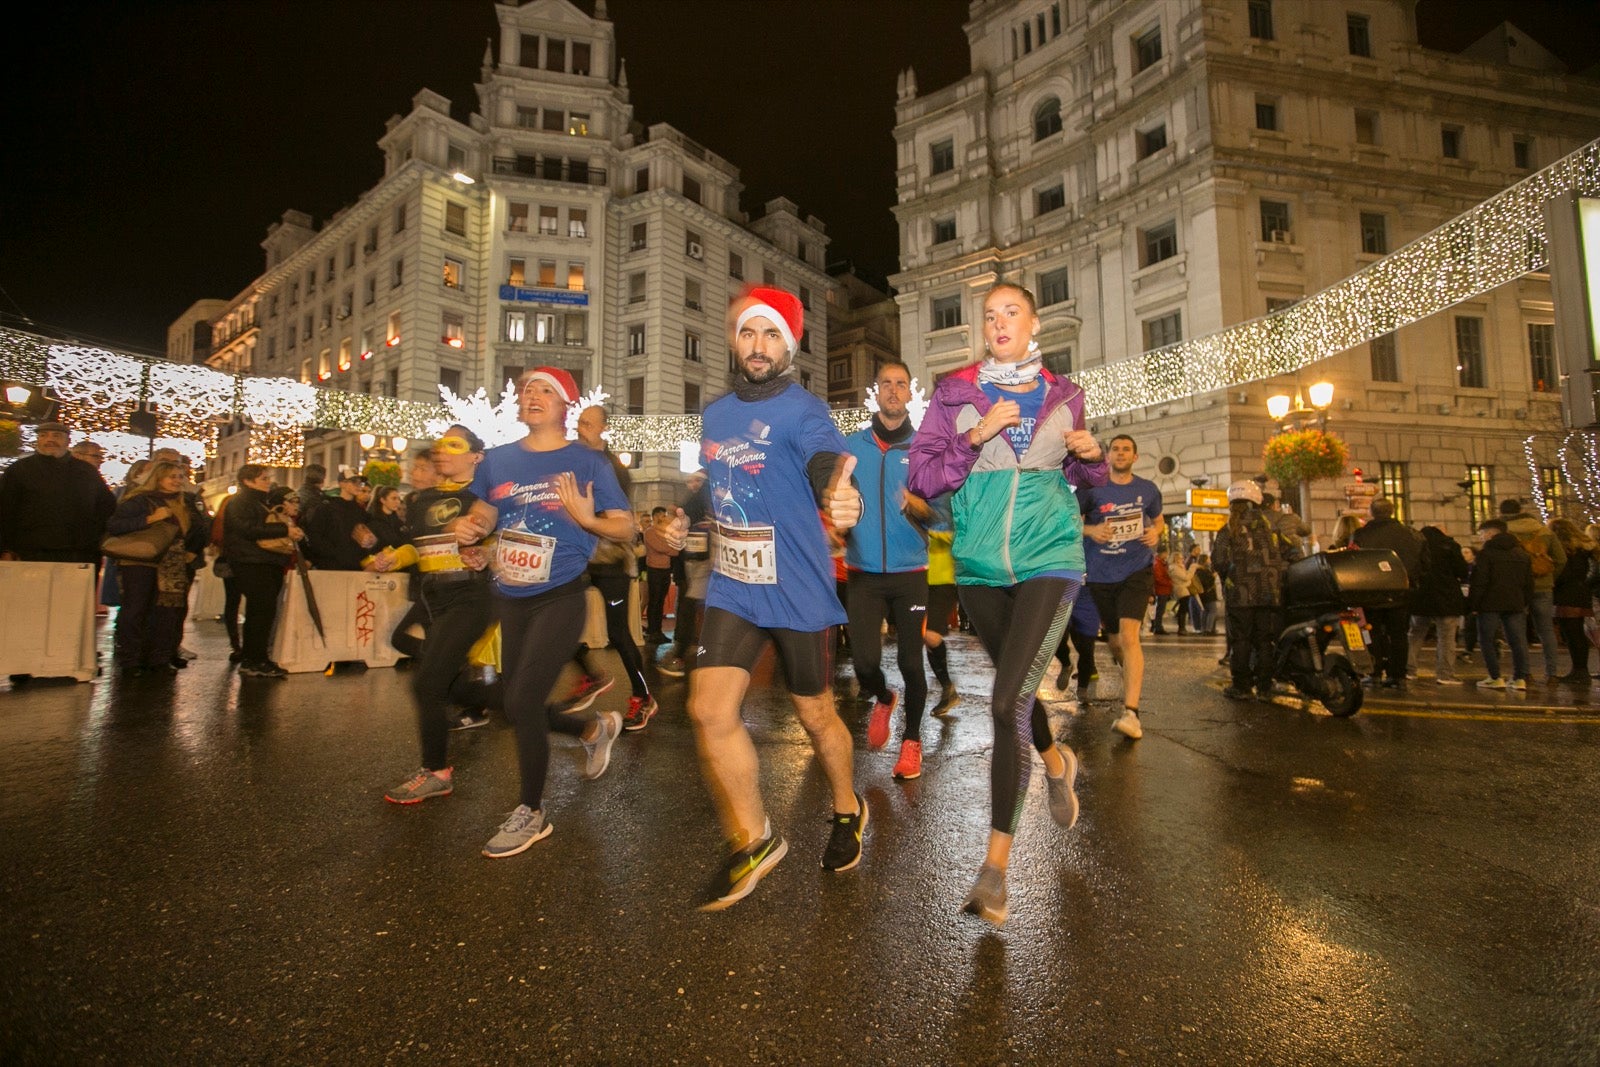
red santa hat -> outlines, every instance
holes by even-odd
[[[772,287],[753,287],[747,295],[747,303],[738,314],[735,325],[736,335],[748,320],[754,317],[764,317],[773,322],[784,338],[791,356],[797,349],[798,342],[804,331],[804,309],[798,297],[786,291]]]
[[[556,390],[567,405],[576,402],[578,398],[578,389],[575,381],[571,374],[560,368],[541,366],[527,373],[523,380],[524,386],[528,381],[539,380],[544,381]]]

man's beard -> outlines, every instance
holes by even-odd
[[[752,367],[748,360],[741,361],[741,373],[753,384],[762,384],[773,380],[787,372],[792,363],[792,358],[787,358],[780,362],[774,361],[767,364],[765,368],[758,371]]]

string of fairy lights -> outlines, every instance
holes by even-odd
[[[1274,313],[1203,336],[1073,373],[1086,395],[1085,414],[1102,417],[1290,373],[1413,323],[1547,265],[1543,204],[1562,194],[1600,195],[1600,140],[1590,143],[1337,284]],[[156,414],[162,436],[195,442],[207,457],[215,454],[218,425],[238,419],[251,428],[250,460],[274,466],[299,466],[303,461],[303,431],[318,428],[420,438],[449,411],[443,406],[319,387],[291,379],[235,375],[201,366],[175,364],[0,328],[0,378],[47,388],[72,426],[98,435],[123,430],[130,414],[144,406]],[[699,415],[617,416],[610,421],[612,448],[639,453],[674,453],[701,434]],[[835,422],[847,432],[860,426],[870,413],[857,407],[834,412]]]

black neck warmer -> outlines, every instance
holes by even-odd
[[[898,428],[891,430],[884,425],[879,414],[875,412],[871,420],[873,433],[881,440],[891,445],[899,443],[911,437],[914,431],[909,417],[903,420]]]
[[[795,381],[788,370],[765,382],[759,383],[752,382],[742,373],[736,375],[733,381],[733,390],[739,399],[748,402],[752,402],[769,399],[784,391]]]

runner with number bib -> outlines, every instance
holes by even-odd
[[[623,726],[620,713],[578,716],[557,712],[546,703],[553,684],[577,648],[587,617],[587,567],[598,537],[627,541],[635,525],[631,510],[605,455],[566,438],[566,417],[579,392],[570,374],[558,368],[540,367],[526,373],[520,383],[520,418],[529,431],[521,441],[488,450],[470,488],[479,499],[458,525],[458,540],[467,545],[495,531],[493,605],[501,632],[506,711],[515,728],[521,784],[520,802],[482,851],[496,859],[517,855],[552,831],[542,806],[551,730],[579,737],[586,752],[584,778],[598,778],[608,766],[612,747]]]
[[[852,738],[836,711],[831,682],[832,628],[845,620],[836,596],[828,547],[818,508],[842,531],[856,524],[862,500],[849,479],[854,464],[824,402],[801,387],[791,372],[805,312],[795,295],[773,288],[754,288],[731,307],[732,342],[739,367],[731,392],[706,407],[703,423],[702,460],[709,476],[714,524],[712,565],[696,667],[691,675],[689,707],[701,760],[731,851],[715,872],[701,910],[723,909],[748,895],[787,852],[787,841],[772,830],[759,790],[759,759],[739,712],[753,667],[768,643],[774,644],[798,716],[809,737],[832,794],[833,828],[821,865],[831,871],[850,870],[859,863],[868,813],[864,798],[854,791]],[[680,509],[676,524],[686,534],[688,518]]]

